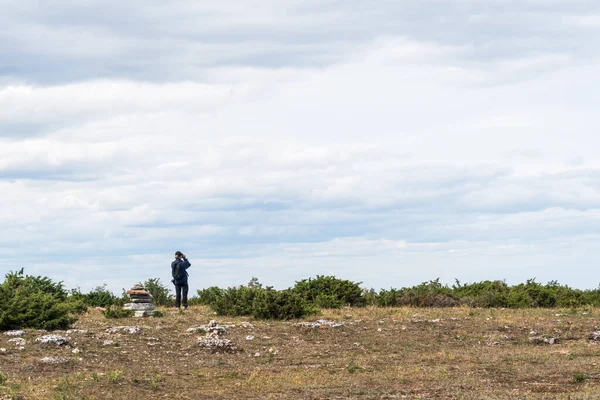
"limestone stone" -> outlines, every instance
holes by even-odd
[[[36,342],[40,342],[43,344],[53,344],[58,346],[67,345],[69,342],[68,338],[61,336],[53,334],[49,334],[51,335],[46,335],[36,338]]]
[[[152,303],[153,301],[152,297],[148,297],[146,298],[131,298],[130,301],[132,303]]]
[[[130,302],[124,305],[123,309],[128,310],[134,310],[134,317],[141,317],[152,316],[155,308],[153,304],[153,296],[145,290],[142,285],[136,283],[130,290],[126,292],[130,299]]]
[[[112,334],[121,333],[136,334],[140,334],[141,332],[141,328],[136,326],[118,326],[116,327],[110,328],[106,330],[107,333]]]
[[[134,312],[134,317],[145,317],[152,316],[154,312],[153,310],[139,310]]]
[[[143,310],[154,310],[155,306],[151,303],[128,303],[123,306],[123,309],[128,310],[132,310],[136,311]]]
[[[25,332],[24,330],[11,330],[13,331],[8,331],[4,332],[4,335],[11,336],[22,336],[26,333]]]
[[[130,297],[135,296],[152,296],[148,292],[144,290],[130,289],[127,293]]]

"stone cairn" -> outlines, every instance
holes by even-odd
[[[130,290],[126,292],[130,299],[130,303],[124,305],[123,309],[135,311],[134,316],[137,317],[152,316],[154,312],[155,307],[153,304],[153,299],[152,295],[145,290],[142,285],[136,283]]]

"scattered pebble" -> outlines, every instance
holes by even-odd
[[[110,340],[105,340],[102,345],[105,346],[109,346],[114,344],[114,341]]]
[[[55,364],[59,364],[69,362],[69,359],[64,357],[45,357],[40,360],[43,363]]]
[[[140,334],[141,332],[141,328],[136,326],[137,327],[131,326],[118,326],[116,327],[110,328],[106,330],[107,333],[112,334],[121,333],[136,334]]]
[[[254,328],[254,325],[248,322],[242,322],[241,325],[244,328]]]
[[[295,326],[301,326],[311,328],[334,328],[343,326],[343,324],[338,322],[330,321],[329,321],[325,319],[321,319],[314,322],[304,322],[296,323]]]
[[[81,352],[82,351],[78,348],[76,348],[72,350],[73,355],[74,354],[77,354]]]
[[[251,335],[247,335],[249,336],[246,336],[246,340],[254,340],[255,338],[255,337]]]
[[[66,334],[86,334],[89,332],[86,330],[74,329],[70,329],[66,331]]]
[[[536,336],[537,337],[531,337],[529,338],[529,342],[533,344],[548,344],[552,345],[558,343],[559,339],[552,337],[549,338]]]
[[[7,349],[5,348],[0,348],[0,353],[6,353],[7,351]]]
[[[259,357],[262,355],[258,352],[254,354],[254,357]]]

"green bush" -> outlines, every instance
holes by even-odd
[[[121,299],[108,290],[105,283],[105,285],[99,286],[96,287],[86,294],[81,293],[80,289],[72,289],[71,291],[70,298],[84,302],[87,306],[94,307],[104,307],[104,308],[121,303]]]
[[[209,304],[218,315],[239,316],[245,316],[252,315],[253,303],[255,297],[258,292],[264,290],[260,288],[253,288],[242,286],[223,289],[220,294],[216,295]]]
[[[116,319],[133,317],[135,313],[133,310],[125,310],[118,306],[112,306],[102,311],[103,315],[107,318],[110,319]]]
[[[5,275],[5,279],[0,288],[0,330],[31,328],[51,330],[68,328],[77,319],[75,315],[83,313],[87,308],[81,300],[70,299],[61,282],[57,283],[46,277],[24,275],[23,269],[17,272],[11,272]]]
[[[160,282],[160,278],[152,278],[145,281],[143,285],[144,289],[153,296],[153,304],[161,306],[170,306],[174,305],[174,298],[172,294],[170,294],[169,288],[164,285]]]
[[[316,278],[311,278],[298,281],[292,289],[293,292],[301,296],[308,302],[320,307],[329,308],[339,308],[346,305],[358,307],[366,305],[366,300],[363,294],[363,290],[360,286],[360,284],[346,280],[339,279],[333,276],[320,276],[318,274]]]
[[[261,289],[256,292],[252,305],[252,317],[259,319],[270,319],[285,320],[301,318],[307,315],[313,314],[317,311],[313,307],[309,306],[305,300],[297,294],[289,290],[278,291],[274,290]]]
[[[247,286],[241,286],[224,289],[213,287],[198,291],[198,299],[201,304],[209,305],[218,315],[237,316],[251,316],[261,319],[278,319],[283,320],[297,318],[314,313],[314,308],[309,305],[305,299],[290,290],[278,291],[270,287],[264,288],[254,280]]]
[[[203,305],[210,305],[216,302],[218,298],[222,297],[224,290],[215,286],[203,289],[197,291],[198,296],[193,298],[193,300],[196,304]]]
[[[509,301],[510,288],[504,281],[485,281],[477,283],[467,284],[461,285],[457,279],[456,284],[452,286],[453,293],[458,299],[459,297],[461,303],[467,305],[474,307],[508,307]]]

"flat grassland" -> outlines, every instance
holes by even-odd
[[[323,318],[344,323],[343,327],[303,327],[291,322],[253,320],[246,318],[217,317],[207,307],[192,307],[184,313],[164,308],[165,317],[155,318],[110,320],[93,310],[81,317],[74,327],[88,332],[55,332],[71,338],[71,346],[44,346],[34,340],[45,332],[27,330],[24,336],[26,343],[21,351],[6,335],[0,334],[0,384],[0,399],[372,399],[429,398],[448,399],[577,399],[600,398],[600,343],[589,337],[600,323],[600,310],[590,308],[574,310],[531,309],[523,310],[451,308],[442,309],[390,308],[349,308],[327,311],[306,321]],[[233,353],[213,353],[196,345],[200,333],[188,333],[187,328],[208,323],[213,318],[221,324],[235,324],[224,337],[233,341],[240,349]],[[106,329],[119,325],[140,326],[141,334],[108,334]],[[45,357],[63,357],[63,364],[50,364],[39,361]],[[532,336],[558,339],[554,344],[532,342]]]

